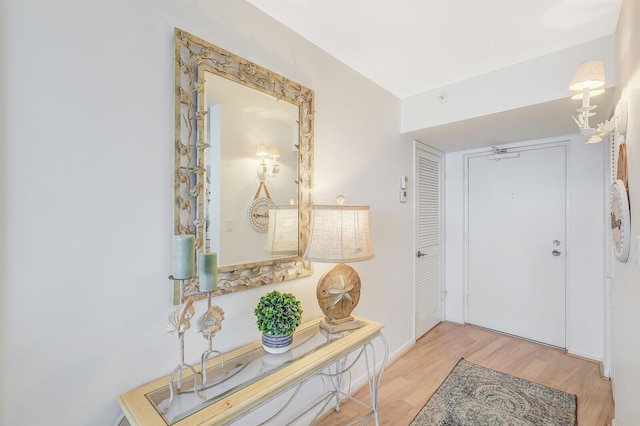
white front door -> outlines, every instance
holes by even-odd
[[[443,176],[442,157],[426,150],[416,143],[415,154],[416,209],[416,278],[415,319],[416,339],[443,320],[442,297],[442,256],[441,252],[442,244],[442,180]]]
[[[469,323],[564,348],[565,342],[566,185],[566,146],[529,147],[518,151],[517,156],[496,160],[489,156],[468,157],[468,319]]]

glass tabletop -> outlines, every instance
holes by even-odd
[[[351,333],[349,332],[332,334],[320,329],[317,325],[295,332],[292,348],[288,352],[276,355],[267,353],[260,347],[229,359],[225,358],[225,354],[220,355],[216,358],[220,363],[208,368],[206,373],[207,381],[203,388],[199,382],[197,388],[203,399],[197,396],[194,390],[193,377],[183,379],[180,394],[175,390],[176,380],[174,378],[174,398],[170,408],[163,413],[169,403],[170,397],[170,390],[168,385],[146,394],[147,398],[161,415],[167,424],[171,425],[243,388],[252,384],[295,361],[300,359]]]

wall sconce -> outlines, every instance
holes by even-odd
[[[279,165],[276,159],[280,157],[279,147],[275,146],[268,147],[264,144],[258,144],[256,155],[261,158],[258,168],[258,175],[261,181],[265,181],[267,177],[275,177],[279,172]],[[272,164],[267,164],[266,157],[272,157]]]
[[[317,288],[317,296],[319,305],[326,318],[320,322],[320,328],[332,333],[354,329],[361,326],[360,322],[352,318],[351,313],[358,303],[360,296],[361,285],[360,278],[356,271],[344,262],[355,262],[368,260],[375,257],[371,247],[369,228],[369,206],[343,206],[344,197],[339,195],[337,199],[338,205],[324,206],[317,205],[313,206],[312,215],[312,222],[308,245],[303,258],[317,262],[338,263],[320,278]]]
[[[596,109],[598,105],[591,105],[589,100],[593,97],[604,93],[605,79],[604,67],[601,61],[597,60],[591,60],[581,64],[575,74],[570,84],[569,89],[573,91],[572,99],[582,99],[582,107],[577,109],[579,114],[572,116],[579,128],[582,135],[586,138],[588,138],[586,143],[597,143],[614,130],[614,125],[611,121],[606,121],[597,125],[597,128],[591,128],[589,124],[589,118],[596,113],[591,111]]]

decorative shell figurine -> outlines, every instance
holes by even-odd
[[[167,332],[173,332],[177,331],[180,336],[182,334],[191,327],[190,320],[195,314],[195,309],[193,306],[193,300],[189,298],[182,307],[178,308],[169,315],[167,323]]]
[[[198,319],[196,326],[196,331],[201,332],[203,336],[208,340],[214,337],[217,331],[221,330],[222,326],[222,322],[224,319],[224,311],[218,306],[213,305]]]

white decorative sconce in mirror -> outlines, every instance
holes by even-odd
[[[217,287],[211,294],[217,296],[312,274],[312,264],[302,258],[308,239],[312,199],[313,171],[313,134],[314,92],[308,88],[177,28],[174,31],[175,55],[175,122],[174,235],[195,235],[195,254],[218,252]],[[260,256],[227,261],[224,256],[232,251],[221,236],[232,236],[234,248],[242,255],[250,250],[244,239],[237,237],[239,224],[248,227],[245,210],[221,214],[221,203],[225,207],[236,204],[226,202],[220,194],[225,188],[237,186],[237,182],[226,182],[223,171],[234,168],[225,158],[223,150],[231,144],[237,147],[236,141],[246,139],[227,134],[225,129],[232,131],[249,127],[246,123],[226,123],[223,116],[207,103],[208,93],[219,92],[219,103],[215,108],[231,108],[224,102],[244,97],[246,90],[259,93],[271,106],[260,104],[260,108],[276,108],[284,103],[295,109],[294,129],[287,128],[288,134],[294,133],[295,165],[276,160],[280,152],[265,150],[272,163],[265,162],[267,175],[294,173],[294,179],[281,179],[291,186],[278,195],[287,200],[294,194],[298,219],[297,251],[277,256],[265,251],[266,234],[253,235],[264,240],[259,246]],[[202,298],[197,271],[193,277],[185,280],[182,287],[178,281],[174,282],[174,303],[179,304],[188,298]],[[217,122],[220,127],[212,130],[206,125]]]
[[[260,158],[260,162],[258,166],[258,175],[261,181],[264,181],[268,178],[272,178],[277,176],[280,170],[279,169],[278,159],[280,156],[280,149],[276,146],[272,146],[268,148],[265,144],[259,144],[257,150],[256,155]],[[272,160],[271,164],[267,164],[266,157],[270,157]]]
[[[615,116],[610,120],[598,124],[596,128],[592,128],[589,124],[589,118],[597,114],[593,111],[598,107],[590,102],[591,98],[604,93],[605,89],[605,76],[604,67],[602,61],[596,60],[592,60],[580,64],[570,84],[569,89],[573,91],[572,99],[582,100],[582,107],[577,109],[579,114],[572,116],[579,128],[582,135],[587,139],[587,143],[596,143],[601,142],[604,137],[615,131]]]

